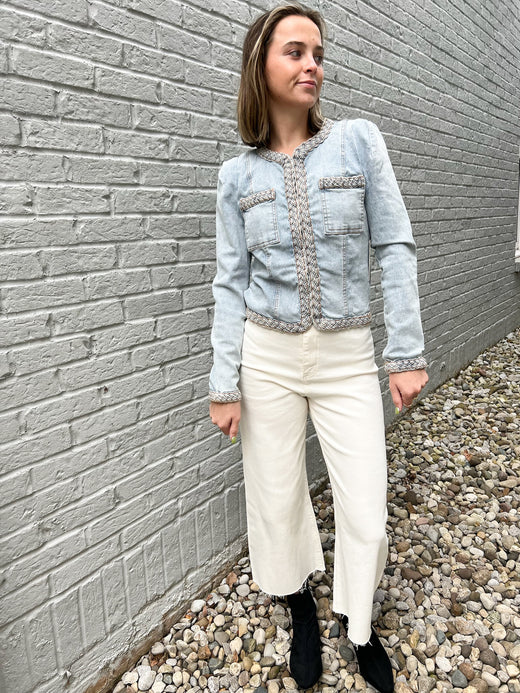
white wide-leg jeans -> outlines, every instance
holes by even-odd
[[[370,636],[373,596],[382,575],[387,557],[388,545],[386,533],[387,503],[386,495],[387,475],[383,408],[370,326],[330,332],[318,331],[314,326],[304,333],[290,334],[268,329],[246,320],[241,363],[240,386],[242,394],[241,434],[245,483],[249,551],[253,578],[265,593],[282,596],[298,591],[313,571],[325,569],[323,553],[309,491],[305,461],[306,420],[310,413],[321,447],[332,487],[335,522],[335,546],[332,610],[349,617],[349,637],[354,644],[365,644]]]

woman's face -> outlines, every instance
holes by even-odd
[[[287,109],[309,109],[315,104],[319,96],[323,80],[323,51],[320,32],[317,26],[311,19],[297,15],[291,15],[280,20],[274,30],[267,51],[264,73],[269,97],[269,108],[280,107]]]

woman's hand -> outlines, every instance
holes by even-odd
[[[393,401],[397,409],[401,411],[403,406],[411,406],[413,401],[428,381],[428,376],[425,369],[408,371],[389,373],[389,385]]]
[[[240,400],[236,402],[226,403],[210,402],[210,406],[209,411],[212,422],[219,427],[223,434],[229,436],[231,442],[236,442],[241,414],[241,407]]]

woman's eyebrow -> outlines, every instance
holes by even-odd
[[[303,42],[294,40],[293,40],[286,42],[283,46],[283,48],[292,45],[304,47],[307,45]],[[322,45],[316,45],[315,48],[322,51],[324,50]]]

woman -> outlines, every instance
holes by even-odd
[[[386,465],[383,411],[370,327],[369,292],[369,244],[374,248],[381,269],[387,343],[383,355],[396,408],[410,405],[427,381],[417,287],[415,246],[407,214],[381,133],[373,122],[363,119],[332,121],[322,116],[318,101],[323,79],[323,20],[320,13],[293,3],[266,12],[253,23],[245,37],[238,105],[238,125],[243,141],[254,148],[222,164],[217,186],[217,274],[213,284],[215,311],[212,338],[214,361],[210,379],[210,414],[213,422],[234,442],[240,425],[243,453],[249,547],[253,579],[268,594],[287,597],[294,627],[289,669],[301,688],[311,687],[322,674],[319,631],[314,600],[307,585],[310,572],[326,569],[308,488],[305,464],[305,432],[307,413],[311,415],[323,452],[333,491],[336,527],[333,603],[354,645],[361,674],[382,693],[394,690],[390,661],[371,624],[373,594],[382,575],[387,555]]]

